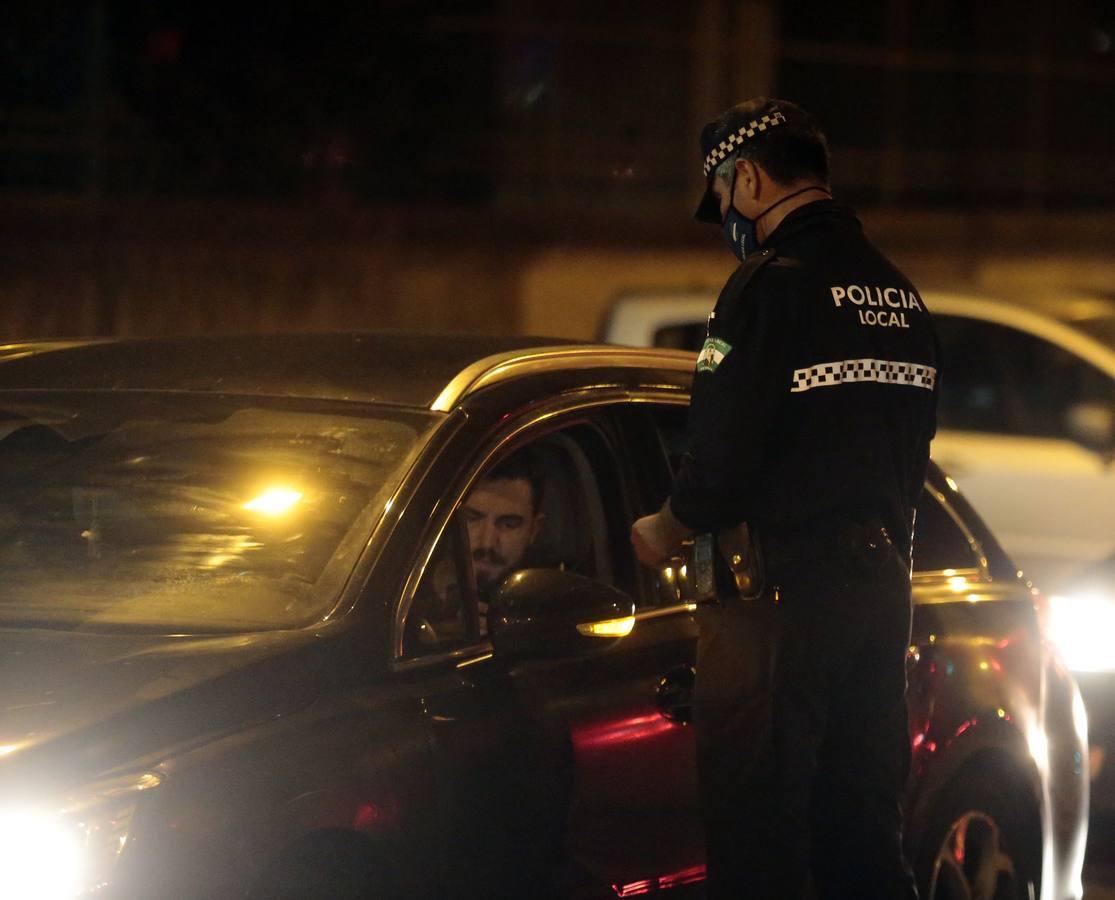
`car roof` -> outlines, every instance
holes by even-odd
[[[137,390],[281,396],[385,403],[444,411],[452,409],[469,393],[527,372],[571,368],[620,367],[692,370],[694,354],[657,350],[627,350],[607,346],[578,344],[553,338],[385,333],[283,334],[111,340],[29,341],[0,345],[0,390]]]
[[[1115,305],[1101,298],[1072,295],[1051,296],[1047,295],[1020,296],[1011,301],[971,295],[925,292],[925,302],[931,314],[960,316],[992,322],[1036,335],[1091,363],[1109,376],[1115,378],[1115,348],[1082,329],[1079,324],[1087,320],[1115,316]]]
[[[1059,292],[1012,292],[1009,298],[1001,296],[940,291],[925,291],[924,296],[928,303],[946,303],[950,305],[979,305],[987,303],[1025,309],[1068,324],[1092,319],[1115,317],[1115,301],[1107,297],[1067,291]]]
[[[709,288],[643,290],[623,293],[613,301],[604,320],[602,334],[613,334],[617,331],[641,336],[649,323],[656,327],[703,320],[712,309],[717,292]],[[1014,291],[1008,299],[995,295],[933,290],[920,292],[930,306],[939,301],[953,307],[986,304],[1002,305],[1014,309],[1019,306],[1068,324],[1094,319],[1115,318],[1115,298],[1071,291]]]

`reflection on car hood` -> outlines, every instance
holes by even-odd
[[[68,777],[95,773],[189,742],[193,742],[305,704],[311,696],[307,679],[290,674],[264,686],[257,670],[267,659],[313,640],[313,636],[297,632],[269,633],[223,637],[187,637],[99,635],[41,630],[0,630],[0,774],[6,778],[25,765],[67,771]],[[268,673],[290,671],[294,666],[267,666]],[[256,673],[247,678],[246,668]]]

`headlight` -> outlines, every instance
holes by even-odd
[[[1067,596],[1051,596],[1049,602],[1049,636],[1056,645],[1068,669],[1075,672],[1092,672],[1115,671],[1115,647],[1112,642],[1115,634],[1115,600],[1102,592]]]
[[[110,882],[114,866],[126,843],[139,792],[159,784],[155,775],[142,776],[102,783],[90,787],[79,797],[67,798],[52,809],[21,807],[0,808],[0,897],[16,897],[28,900],[61,900],[95,892]]]
[[[0,892],[5,896],[35,898],[64,898],[78,896],[83,888],[82,849],[79,832],[53,816],[29,810],[20,811],[10,810],[0,814]]]

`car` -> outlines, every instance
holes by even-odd
[[[1050,597],[1063,661],[1081,680],[1092,722],[1093,809],[1115,815],[1115,656],[1096,644],[1115,622],[1115,577],[1104,581],[1101,574],[1115,572],[1104,560],[1115,557],[1115,315],[1115,303],[1108,297],[1067,294],[1023,294],[1011,302],[982,296],[927,291],[924,298],[936,321],[943,357],[938,432],[932,447],[933,458],[954,477],[1015,561]],[[603,338],[617,343],[698,349],[704,339],[705,319],[716,298],[707,291],[626,295],[617,300],[603,329]]]
[[[690,712],[696,636],[704,609],[698,544],[657,572],[637,566],[627,537],[632,519],[660,505],[680,449],[695,357],[691,353],[488,337],[355,333],[8,344],[0,355],[0,837],[0,895],[27,897],[627,897],[662,891],[698,892],[705,873]],[[1047,608],[945,474],[933,467],[919,509],[913,580],[915,611],[908,666],[913,765],[907,796],[906,840],[925,898],[944,900],[998,882],[1003,897],[1079,898],[1087,815],[1086,722],[1078,689],[1042,632]],[[533,473],[528,494],[493,489],[521,484],[511,465]],[[497,550],[480,552],[484,528],[503,535]]]

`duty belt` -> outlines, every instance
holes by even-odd
[[[760,536],[766,563],[775,566],[793,561],[816,560],[848,560],[858,562],[868,562],[877,557],[882,558],[889,554],[892,544],[889,533],[879,520],[859,522],[848,519],[835,519],[816,527],[772,534],[765,532]]]

